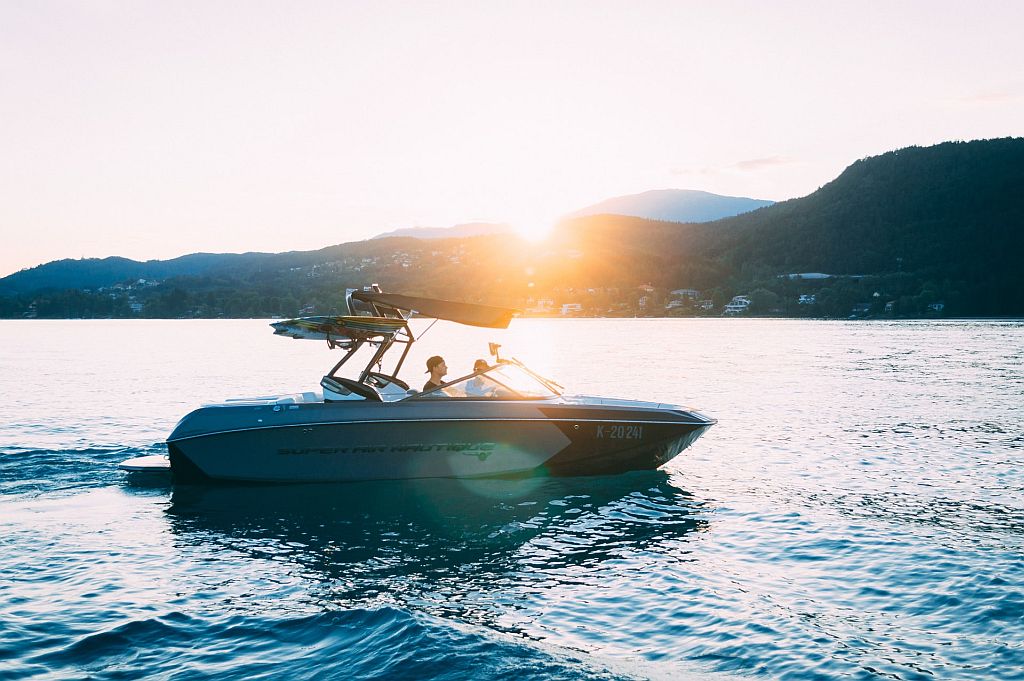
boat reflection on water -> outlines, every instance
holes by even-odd
[[[666,560],[684,560],[686,537],[707,527],[707,506],[673,484],[663,471],[643,471],[609,477],[464,480],[441,479],[291,486],[174,486],[168,514],[172,531],[192,545],[211,545],[218,553],[288,564],[287,572],[307,580],[304,596],[334,607],[390,602],[449,616],[483,620],[495,627],[495,608],[517,608],[516,602],[497,603],[496,593],[506,598],[537,588],[549,588],[570,571],[575,579],[607,560],[662,553]]]

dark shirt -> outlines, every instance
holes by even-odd
[[[421,392],[427,392],[435,389],[444,384],[442,383],[435,383],[431,380],[428,380],[424,385]]]

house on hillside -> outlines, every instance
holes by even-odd
[[[539,299],[535,300],[531,298],[526,301],[526,306],[525,313],[533,315],[545,315],[552,314],[555,309],[555,301],[551,299]]]
[[[561,307],[561,316],[571,316],[580,314],[582,311],[582,304],[578,303],[564,303]]]
[[[738,315],[747,312],[751,303],[749,297],[741,295],[742,296],[734,296],[730,302],[723,309],[723,315]]]
[[[670,292],[670,296],[677,299],[688,298],[692,300],[697,300],[700,296],[700,291],[693,289],[677,289]]]
[[[811,305],[816,304],[816,294],[803,294],[799,296],[798,303],[800,305]]]
[[[831,278],[833,275],[822,273],[811,272],[809,273],[794,273],[782,275],[779,275],[779,278],[787,278],[791,280],[822,280]]]

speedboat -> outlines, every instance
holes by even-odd
[[[415,314],[486,328],[507,328],[514,314],[511,309],[385,293],[375,286],[345,293],[350,315],[293,319],[271,323],[276,335],[324,342],[345,354],[321,380],[321,391],[228,401],[201,407],[182,418],[168,438],[169,464],[176,481],[324,482],[429,478],[467,478],[545,474],[560,476],[610,474],[661,467],[694,442],[716,420],[674,404],[563,394],[563,388],[514,359],[500,358],[500,346],[490,344],[492,362],[485,367],[428,391],[417,391],[397,377],[415,339],[408,320]],[[339,372],[363,350],[371,350],[368,363],[357,375],[346,377]],[[384,357],[399,354],[393,370],[382,372]]]

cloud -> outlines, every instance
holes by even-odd
[[[972,105],[995,105],[1014,102],[1024,99],[1024,95],[1005,91],[990,91],[961,97],[953,99],[954,103]]]
[[[675,175],[715,175],[721,172],[720,168],[714,167],[705,167],[703,168],[674,168],[670,170],[670,174]]]
[[[796,163],[795,159],[783,156],[774,156],[745,160],[734,164],[734,168],[743,172],[758,171],[780,166],[789,165]]]
[[[961,101],[969,103],[1000,103],[1009,101],[1013,101],[1020,98],[1020,96],[1004,92],[996,92],[994,93],[988,93],[978,94],[973,96],[962,98]]]
[[[674,175],[719,175],[724,173],[747,172],[755,172],[798,163],[796,159],[789,157],[777,155],[773,156],[743,160],[729,165],[721,166],[708,166],[700,168],[677,168],[670,171]]]

